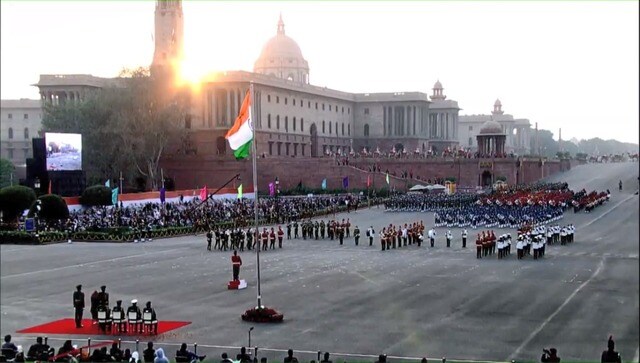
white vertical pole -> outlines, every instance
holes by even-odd
[[[257,272],[257,292],[258,308],[262,307],[261,300],[260,266],[260,262],[259,258],[260,252],[260,242],[258,239],[259,234],[258,231],[258,192],[257,169],[257,157],[256,136],[255,127],[256,123],[254,119],[254,104],[255,98],[253,81],[250,84],[249,96],[250,101],[249,120],[253,135],[252,140],[252,158],[253,176],[254,198],[254,225],[255,233],[254,240],[257,246],[256,250]]]

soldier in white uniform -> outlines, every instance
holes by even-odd
[[[462,232],[462,247],[465,248],[466,248],[467,235],[467,231],[465,228]]]
[[[435,240],[436,236],[436,232],[435,229],[430,229],[429,233],[430,243],[431,247],[434,247]]]
[[[519,236],[518,239],[518,241],[516,245],[517,251],[517,259],[519,259],[519,260],[523,258],[524,244],[524,238],[523,236]]]
[[[450,230],[447,230],[446,235],[445,233],[447,248],[451,247],[450,246],[451,240],[452,239],[452,235]]]
[[[370,226],[367,230],[367,236],[369,239],[370,246],[372,246],[374,237],[374,230],[372,226]]]

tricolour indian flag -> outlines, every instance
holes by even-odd
[[[227,132],[226,137],[231,148],[234,152],[236,159],[243,159],[247,157],[251,146],[251,142],[253,138],[253,131],[252,129],[253,125],[251,117],[251,103],[250,94],[248,91],[242,103],[242,106],[240,112],[232,128]]]

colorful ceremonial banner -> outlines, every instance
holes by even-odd
[[[346,189],[347,189],[349,185],[349,181],[348,176],[343,178],[343,188]]]
[[[201,200],[204,201],[208,196],[206,184],[200,191],[200,195],[199,195]]]
[[[268,186],[269,186],[269,194],[270,196],[274,196],[275,194],[275,185],[272,181]]]
[[[117,205],[118,199],[119,188],[116,188],[112,190],[112,203],[113,205]]]
[[[232,128],[227,132],[226,137],[232,150],[234,150],[234,156],[238,159],[243,159],[248,157],[252,139],[253,139],[253,126],[251,116],[251,106],[250,93],[247,92],[241,107],[240,113],[238,115]]]
[[[371,183],[371,179],[369,174],[367,177],[367,187],[370,187]]]
[[[386,183],[389,184],[390,184],[390,182],[389,173],[386,173]]]
[[[324,179],[323,180],[321,186],[322,190],[326,190],[327,188],[327,182],[326,178]]]
[[[164,187],[160,189],[160,199],[161,203],[164,203],[165,201],[166,195],[166,191]]]
[[[107,180],[104,185],[105,185],[105,186],[110,188],[110,180]]]
[[[237,197],[238,199],[242,199],[243,197],[243,186],[241,183],[237,189]]]

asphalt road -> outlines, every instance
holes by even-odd
[[[589,214],[568,212],[560,223],[574,223],[577,227],[575,242],[568,246],[550,246],[543,261],[487,258],[477,261],[474,248],[461,249],[460,230],[454,230],[454,247],[446,249],[441,228],[435,248],[417,247],[381,252],[377,238],[373,248],[363,244],[357,247],[350,238],[340,247],[337,241],[285,241],[285,249],[260,253],[263,303],[284,313],[285,323],[277,325],[252,325],[241,321],[239,314],[256,303],[256,254],[244,252],[241,275],[250,285],[243,291],[227,291],[226,284],[231,277],[230,252],[206,252],[204,236],[175,238],[140,244],[78,243],[41,246],[1,246],[1,334],[7,334],[23,328],[74,315],[70,297],[75,285],[81,283],[88,294],[105,283],[112,299],[152,301],[161,319],[192,321],[189,326],[155,339],[168,346],[182,341],[199,343],[199,350],[217,358],[222,351],[237,353],[232,347],[246,345],[248,327],[255,326],[251,343],[274,351],[262,350],[272,359],[284,356],[280,349],[292,348],[309,352],[324,351],[370,355],[385,353],[391,356],[483,360],[539,360],[542,348],[556,347],[563,361],[598,361],[609,334],[613,334],[624,361],[638,360],[639,321],[638,212],[638,163],[583,165],[551,179],[568,181],[572,189],[612,190],[611,201]],[[364,231],[368,224],[379,230],[382,225],[423,220],[428,227],[434,224],[432,213],[386,213],[381,207],[337,216],[350,219]],[[32,338],[14,335],[17,342],[29,345]],[[315,359],[315,354],[297,353],[302,360]],[[624,191],[617,191],[618,179],[624,182]],[[352,356],[348,359],[373,360],[369,357]]]

